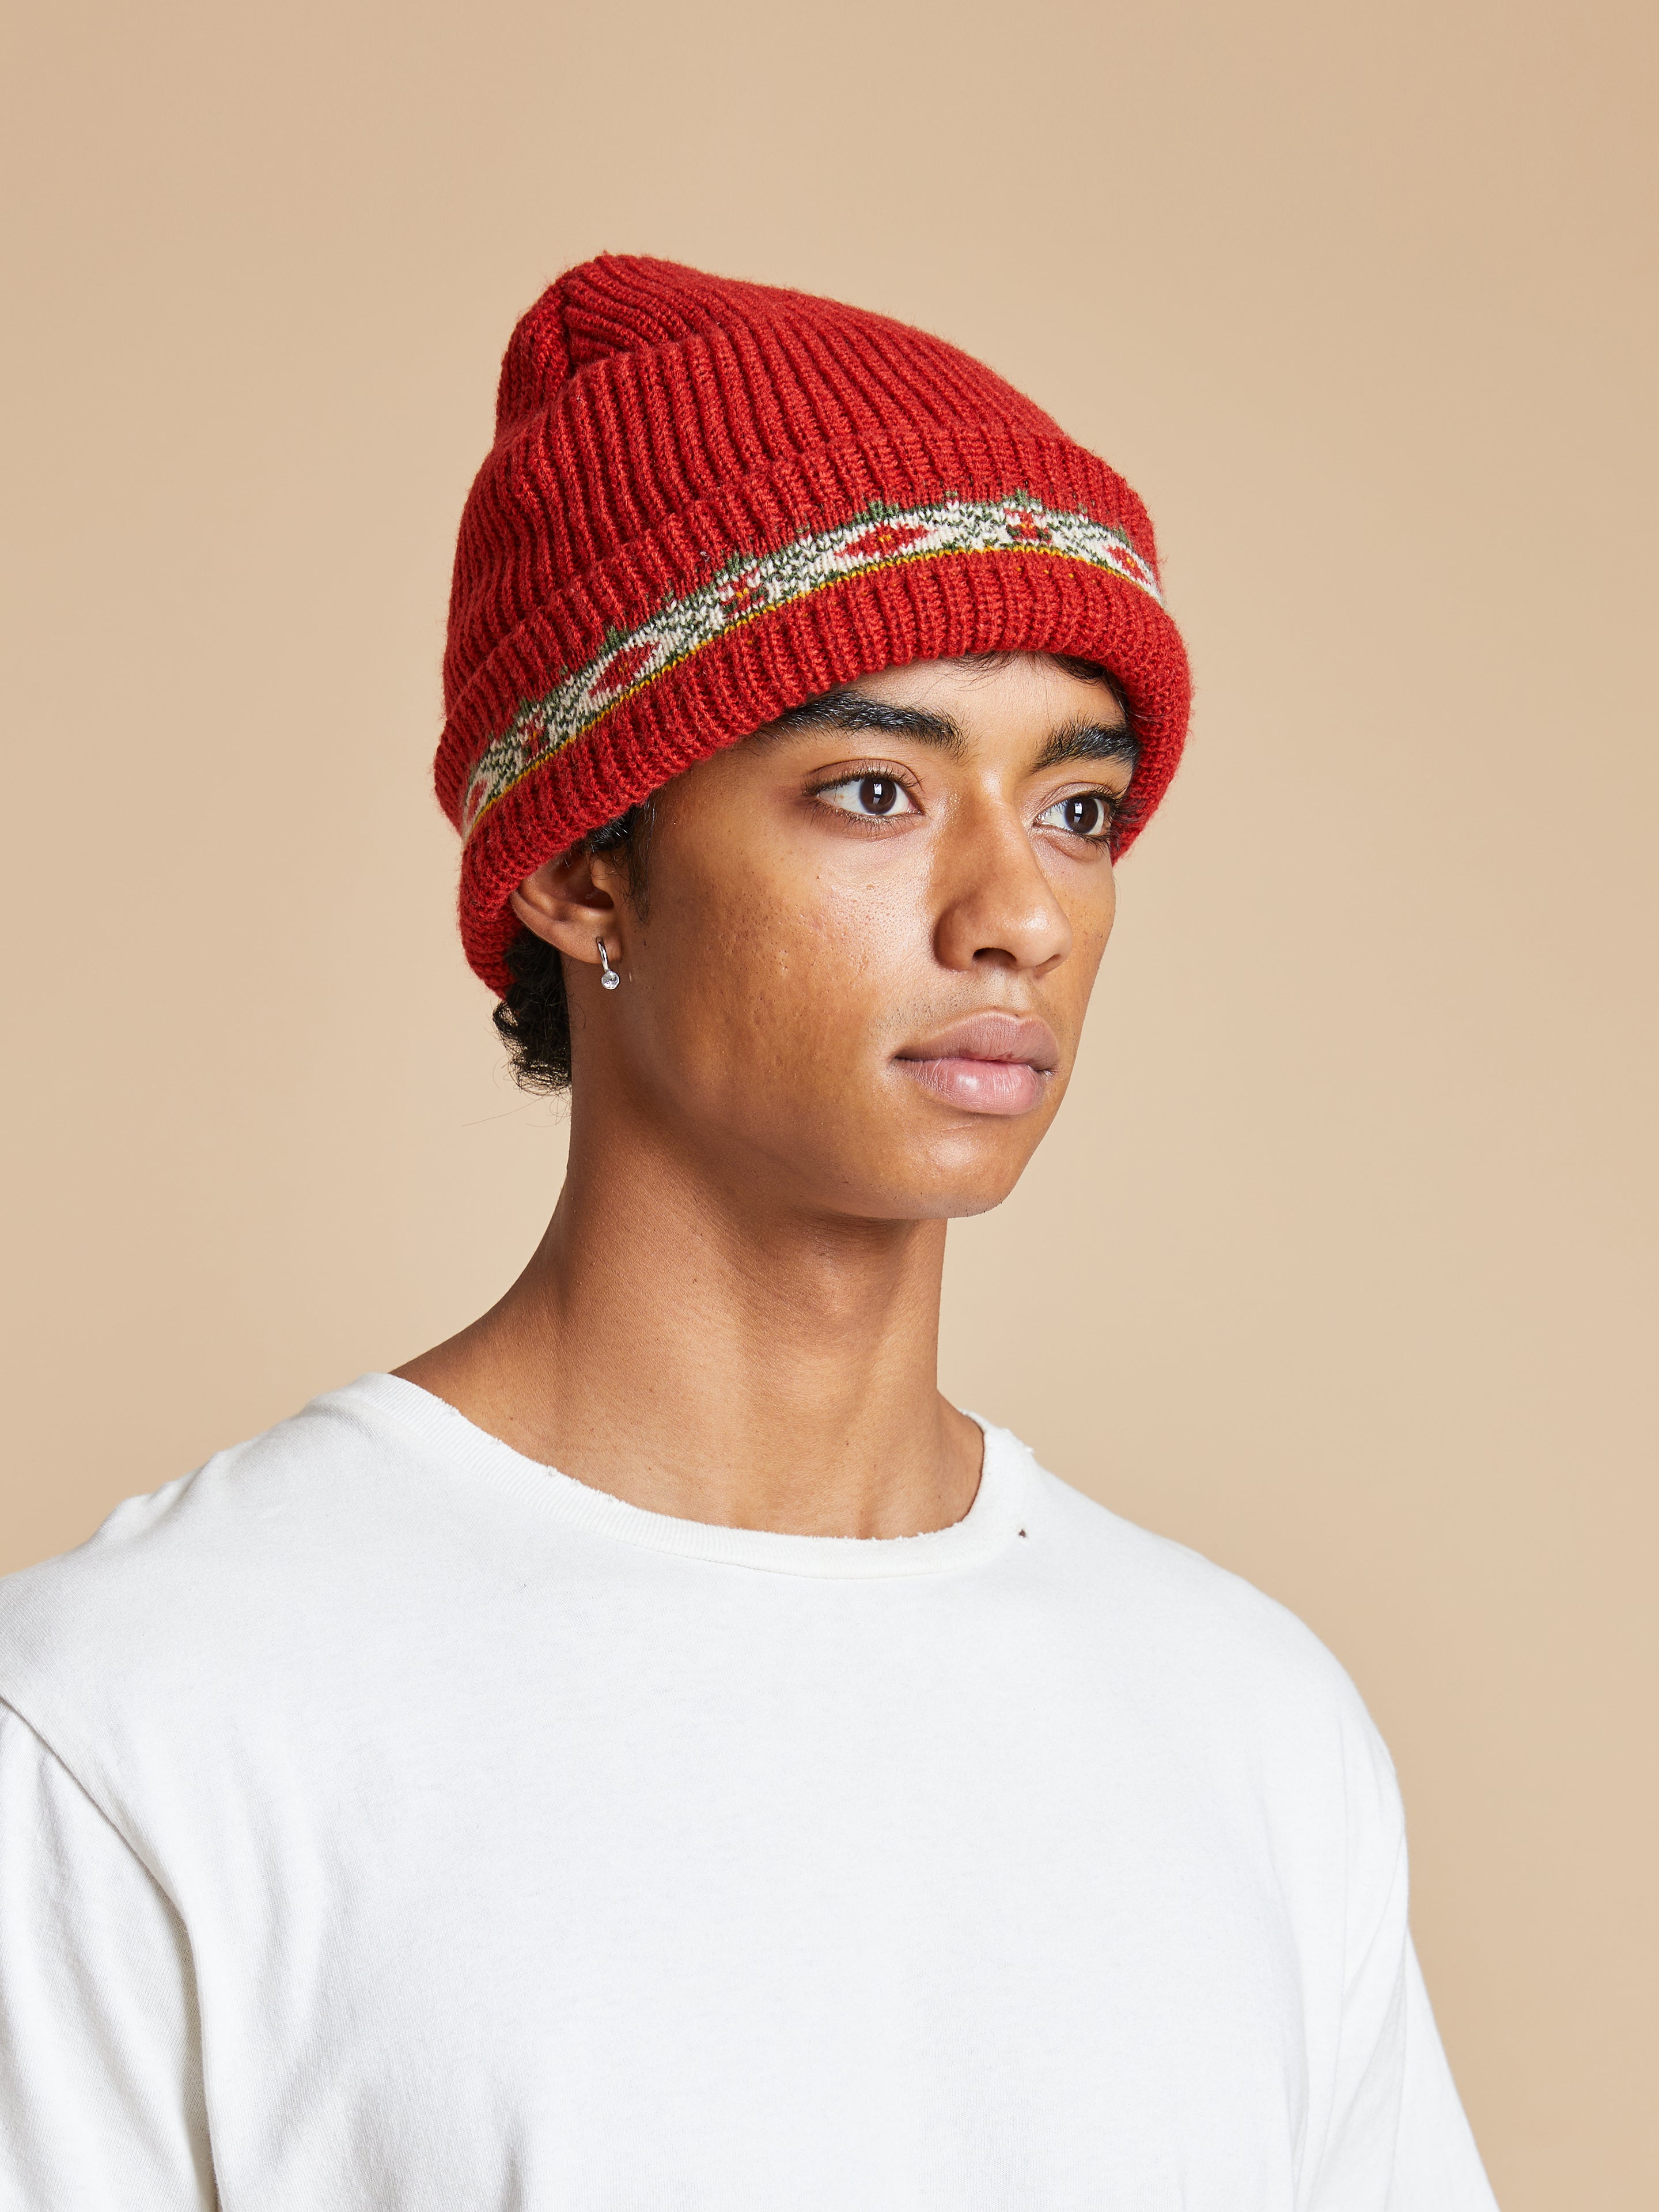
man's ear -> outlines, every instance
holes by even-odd
[[[597,965],[597,939],[604,938],[615,957],[621,957],[617,869],[606,855],[592,854],[584,842],[533,872],[511,896],[512,908],[522,924],[566,957]]]

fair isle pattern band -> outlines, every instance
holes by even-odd
[[[801,538],[768,555],[736,555],[700,586],[665,604],[651,618],[631,631],[609,635],[598,655],[540,699],[522,704],[508,727],[490,741],[475,767],[463,799],[461,833],[469,838],[491,808],[536,767],[591,729],[605,714],[707,645],[763,613],[788,605],[841,580],[940,556],[1010,551],[1050,556],[1108,570],[1163,604],[1156,576],[1125,536],[1087,515],[1051,510],[1028,495],[1016,493],[993,503],[950,499],[908,510],[878,502],[835,529]]]

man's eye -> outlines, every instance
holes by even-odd
[[[1103,793],[1078,793],[1055,803],[1038,817],[1038,825],[1060,829],[1094,842],[1104,842],[1110,832],[1112,818],[1111,805]]]
[[[871,774],[820,788],[814,796],[835,809],[865,818],[882,818],[918,811],[907,791],[894,778]]]

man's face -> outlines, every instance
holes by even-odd
[[[1024,654],[1000,663],[924,662],[872,676],[684,773],[657,795],[643,916],[630,905],[621,866],[596,855],[594,876],[614,888],[624,988],[601,995],[593,972],[565,963],[571,980],[578,1110],[586,1085],[621,1085],[629,1108],[745,1191],[815,1212],[881,1220],[977,1214],[1006,1197],[1052,1119],[1068,1083],[1095,973],[1114,920],[1114,881],[1105,837],[1131,780],[1133,750],[1111,687]]]

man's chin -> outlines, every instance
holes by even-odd
[[[1013,1193],[1029,1159],[1032,1147],[1025,1145],[998,1149],[995,1157],[987,1157],[983,1149],[956,1145],[911,1147],[889,1178],[844,1196],[842,1208],[866,1219],[916,1222],[971,1218],[995,1209]],[[995,1125],[1008,1129],[1007,1121]]]

